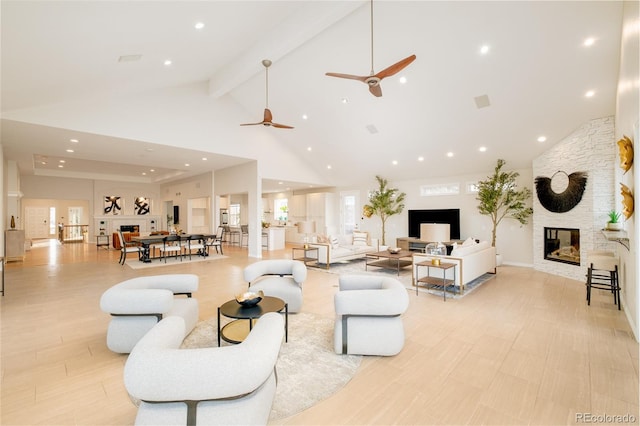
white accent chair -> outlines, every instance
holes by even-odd
[[[192,330],[198,321],[199,309],[197,300],[191,297],[193,292],[198,290],[199,279],[197,275],[187,274],[169,274],[165,275],[138,277],[124,281],[108,289],[101,297],[100,306],[103,311],[112,315],[107,332],[107,345],[110,350],[117,353],[129,353],[140,339],[156,324],[165,316],[173,315],[182,317],[185,322],[187,334]],[[173,297],[176,295],[184,295],[188,297]]]
[[[336,315],[334,331],[334,351],[339,354],[349,354],[391,356],[399,353],[403,349],[405,337],[401,315],[408,309],[409,299],[406,288],[397,279],[382,276],[355,274],[340,275],[339,282],[339,290],[334,297]]]
[[[287,259],[275,259],[271,260],[265,260],[256,262],[247,266],[244,270],[244,278],[249,284],[249,290],[256,292],[262,290],[266,296],[270,296],[279,298],[285,301],[288,305],[288,313],[295,313],[300,312],[302,305],[302,285],[307,276],[307,269],[303,262]]]
[[[263,315],[243,342],[233,346],[193,349],[180,349],[186,331],[183,319],[176,317],[167,317],[160,322],[141,339],[129,356],[124,369],[124,384],[132,399],[141,400],[135,422],[136,425],[212,425],[246,425],[267,424],[276,391],[276,379],[275,368],[284,333],[283,317],[275,312]]]

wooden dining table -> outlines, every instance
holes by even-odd
[[[142,253],[140,257],[140,261],[147,263],[151,263],[150,248],[151,244],[162,243],[165,237],[169,235],[150,235],[148,236],[137,236],[131,237],[131,241],[139,243],[142,248]],[[188,239],[191,235],[195,235],[202,236],[205,240],[209,238],[214,238],[217,236],[214,234],[179,234],[180,239]],[[202,250],[200,253],[201,256],[208,256],[207,250]]]

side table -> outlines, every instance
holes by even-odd
[[[101,246],[106,246],[108,250],[110,244],[109,239],[109,235],[96,235],[96,246],[97,248]]]
[[[456,277],[456,268],[457,264],[441,262],[438,264],[433,264],[432,261],[424,261],[416,264],[416,280],[415,284],[416,288],[416,295],[418,295],[418,287],[423,284],[429,287],[438,286],[443,286],[443,293],[444,301],[446,301],[446,294],[447,292],[446,287],[449,285],[454,285]],[[429,276],[430,268],[438,269],[442,270],[442,278]],[[427,275],[420,277],[419,272],[420,267],[427,267]],[[447,279],[446,274],[449,269],[453,269],[453,279]]]
[[[275,297],[265,296],[257,305],[250,307],[243,307],[234,299],[231,300],[218,307],[217,313],[218,335],[218,347],[221,343],[221,339],[233,344],[241,343],[245,339],[252,329],[255,322],[263,315],[269,312],[281,312],[283,309],[285,313],[285,342],[288,342],[288,304],[281,299]],[[221,327],[221,315],[234,320]]]
[[[309,246],[307,247],[301,246],[303,247],[292,247],[292,259],[295,260],[301,261],[307,266],[318,266],[318,261],[319,251],[318,247],[313,247]],[[296,256],[296,252],[303,252],[297,258]],[[316,262],[312,265],[308,265],[307,261],[308,262]]]

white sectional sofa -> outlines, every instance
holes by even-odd
[[[466,284],[484,274],[496,272],[496,254],[495,247],[492,247],[488,241],[482,241],[478,243],[469,239],[462,244],[454,247],[450,255],[444,256],[419,253],[414,254],[413,259],[413,283],[415,286],[416,280],[427,275],[427,268],[420,267],[416,267],[416,264],[438,258],[443,262],[452,263],[456,264],[456,273],[454,285],[459,288],[458,292],[462,295]],[[434,277],[442,278],[443,274],[443,270],[435,268],[429,268],[429,276]],[[450,271],[446,273],[447,279],[452,279],[452,274]]]
[[[345,235],[331,235],[326,237],[320,236],[317,237],[317,242],[309,243],[310,246],[318,248],[318,264],[323,265],[328,269],[332,263],[357,259],[364,258],[367,253],[378,251],[378,240],[370,238],[368,232],[362,232],[354,231],[353,234]]]

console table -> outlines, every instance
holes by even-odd
[[[416,251],[424,253],[426,245],[432,242],[421,240],[419,238],[411,237],[400,237],[396,239],[396,246],[404,250],[412,251]],[[451,255],[450,254],[453,248],[452,245],[457,242],[459,244],[463,242],[460,240],[453,240],[442,243],[447,247],[447,255]]]

